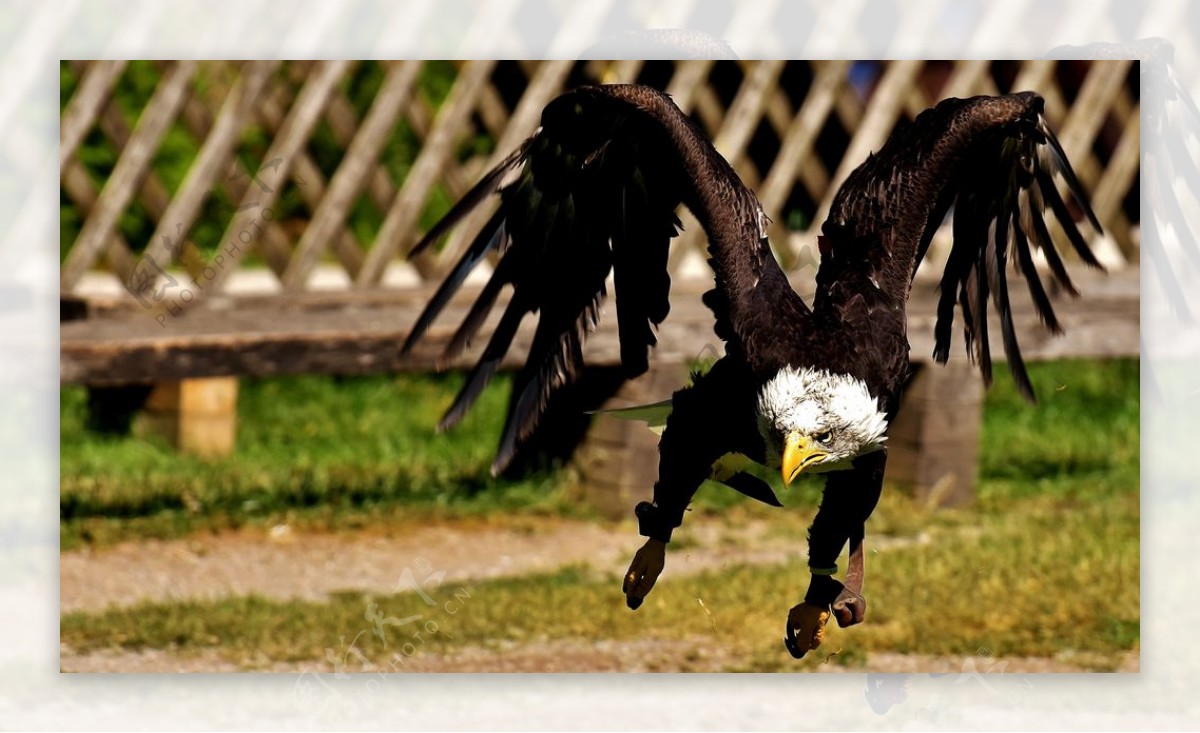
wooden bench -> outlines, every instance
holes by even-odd
[[[117,404],[132,385],[135,400],[145,399],[146,385],[155,385],[146,404],[146,424],[186,450],[207,454],[227,453],[235,447],[237,378],[297,374],[355,375],[433,370],[440,353],[478,291],[460,292],[409,359],[399,357],[398,348],[432,291],[431,286],[407,289],[252,296],[213,295],[171,312],[144,308],[132,299],[62,298],[60,382],[87,385],[97,396],[95,405]],[[974,484],[983,388],[980,379],[964,357],[959,326],[949,365],[930,368],[936,293],[932,284],[919,282],[911,297],[909,332],[916,372],[899,419],[890,431],[889,478],[947,505],[969,502]],[[1133,268],[1105,277],[1078,275],[1082,298],[1055,297],[1055,307],[1067,335],[1056,338],[1046,333],[1024,295],[1014,298],[1014,314],[1024,356],[1030,361],[1064,358],[1133,356],[1139,352],[1138,270]],[[617,406],[663,399],[686,381],[688,364],[719,354],[722,345],[712,332],[712,317],[698,297],[712,282],[698,278],[673,284],[671,315],[658,331],[659,347],[653,352],[651,373],[617,388],[618,380],[599,378],[565,396],[558,407],[587,424],[581,408],[603,404]],[[609,513],[624,515],[635,502],[648,496],[657,470],[657,438],[638,424],[599,418],[575,458],[585,499]],[[610,301],[606,316],[587,344],[587,360],[599,374],[618,365],[619,349]],[[533,331],[533,319],[527,319],[502,367],[520,368]],[[451,368],[469,367],[483,344],[481,340]],[[993,348],[997,360],[1003,353],[997,336]]]

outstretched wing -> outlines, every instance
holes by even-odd
[[[438,428],[447,429],[461,420],[494,374],[526,314],[538,313],[538,323],[525,366],[515,380],[500,448],[492,468],[494,473],[508,465],[520,441],[532,432],[552,392],[571,381],[583,364],[583,340],[596,325],[610,270],[613,275],[622,366],[628,378],[645,372],[648,366],[648,349],[657,343],[653,327],[665,320],[669,309],[668,248],[680,225],[674,211],[683,200],[692,203],[691,178],[686,175],[668,125],[691,124],[662,94],[644,87],[587,87],[560,96],[544,109],[541,127],[522,147],[487,175],[412,251],[419,252],[432,244],[467,213],[498,192],[501,205],[444,282],[415,325],[402,351],[410,350],[461,285],[469,271],[493,251],[503,255],[485,287],[446,348],[441,363],[459,356],[481,327],[505,285],[513,286],[512,296],[483,353]],[[665,104],[680,119],[650,113]]]
[[[917,250],[918,263],[948,211],[953,208],[953,244],[942,277],[935,334],[935,360],[944,363],[948,357],[956,302],[961,308],[968,354],[975,359],[989,385],[992,375],[987,316],[989,295],[998,312],[1005,352],[1018,390],[1031,401],[1034,397],[1014,329],[1006,271],[1011,261],[1023,274],[1036,310],[1049,331],[1062,332],[1035,266],[1034,252],[1041,252],[1055,279],[1073,296],[1078,294],[1051,237],[1044,213],[1051,211],[1078,257],[1092,267],[1103,269],[1078,228],[1058,188],[1057,177],[1062,179],[1070,196],[1097,232],[1102,229],[1062,148],[1044,119],[1041,98],[1029,92],[998,99],[1012,101],[1011,105],[995,103],[977,105],[983,126],[969,133],[977,138],[965,147],[965,155],[933,208]]]

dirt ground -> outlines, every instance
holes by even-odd
[[[278,599],[322,600],[332,593],[347,590],[381,594],[393,592],[404,569],[422,562],[432,573],[444,573],[444,585],[547,572],[573,565],[586,565],[613,575],[623,572],[643,540],[632,523],[605,524],[557,519],[527,518],[500,525],[469,521],[447,523],[388,536],[372,533],[298,533],[282,525],[265,532],[243,531],[165,541],[146,540],[64,553],[60,556],[60,605],[62,612],[93,612],[155,600],[209,599],[251,593]],[[718,520],[689,519],[686,544],[673,544],[667,559],[667,574],[682,575],[740,565],[777,563],[805,556],[804,530],[792,538],[772,531],[767,523],[748,521],[731,528]],[[876,536],[870,541],[875,549],[929,541],[923,534],[915,539]]]
[[[446,584],[548,572],[571,565],[586,564],[604,572],[621,573],[643,541],[632,524],[602,525],[587,522],[534,518],[500,526],[479,522],[441,524],[392,536],[365,533],[303,534],[278,526],[267,532],[238,532],[168,541],[148,540],[60,555],[60,603],[62,612],[95,611],[153,600],[207,599],[252,593],[272,598],[321,600],[336,591],[394,592],[403,571],[418,562],[434,573],[443,573]],[[803,533],[795,540],[768,533],[764,524],[751,523],[731,529],[712,522],[689,523],[688,544],[670,553],[667,571],[674,575],[743,564],[780,562],[804,553]]]
[[[253,592],[268,597],[319,600],[336,591],[393,592],[404,569],[419,563],[444,576],[442,583],[458,583],[547,571],[583,563],[618,577],[641,542],[632,524],[615,526],[565,520],[531,519],[516,525],[464,522],[385,536],[369,533],[298,533],[280,525],[265,532],[246,531],[168,541],[149,540],[63,553],[60,559],[61,612],[95,611],[153,600],[210,599]],[[449,654],[414,656],[402,671],[421,672],[495,671],[501,672],[622,671],[647,672],[679,668],[681,658],[689,671],[719,671],[736,662],[729,651],[713,645],[709,638],[677,640],[543,641],[497,648],[466,648]],[[668,572],[675,576],[736,565],[781,562],[804,553],[804,542],[768,531],[767,525],[749,523],[733,528],[711,521],[689,523],[689,543],[668,555]],[[60,669],[72,672],[226,672],[246,669],[212,652],[173,654],[168,650],[75,652],[65,645],[60,650]],[[955,672],[961,670],[962,659],[872,653],[866,666],[877,672]],[[1005,672],[1074,672],[1086,669],[1058,659],[1009,659]],[[313,668],[313,664],[269,663],[252,663],[255,670],[295,672]],[[1121,671],[1137,671],[1137,655],[1131,655]],[[828,671],[848,671],[847,667],[827,663]]]

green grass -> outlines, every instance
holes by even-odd
[[[581,511],[564,499],[561,474],[542,473],[519,481],[491,478],[488,468],[500,434],[508,380],[502,377],[485,392],[476,408],[456,430],[437,436],[433,427],[461,384],[460,377],[406,376],[335,380],[316,376],[242,381],[239,397],[239,432],[234,456],[211,460],[185,456],[159,440],[97,434],[86,429],[86,393],[82,388],[66,387],[61,392],[61,544],[64,549],[131,538],[178,536],[196,531],[285,522],[302,526],[330,529],[506,512],[576,514]]]
[[[999,379],[987,398],[980,452],[980,509],[1000,510],[1013,502],[1032,497],[1078,499],[1124,493],[1139,484],[1139,403],[1140,363],[1136,360],[1115,360],[1106,362],[1066,361],[1033,365],[1029,371],[1040,403],[1031,407],[1015,391],[1006,369],[997,371]]]
[[[819,670],[824,663],[860,666],[871,652],[971,655],[984,646],[995,656],[1057,656],[1098,669],[1111,669],[1139,642],[1138,363],[1117,361],[1040,364],[1030,370],[1041,404],[1030,408],[1002,377],[988,397],[982,438],[978,502],[969,509],[933,511],[899,491],[887,491],[870,524],[870,534],[926,540],[884,547],[868,558],[869,622],[850,630],[831,628],[824,648],[797,664],[782,652],[778,638],[787,609],[799,599],[806,573],[798,562],[739,567],[663,581],[636,615],[622,607],[618,580],[581,567],[469,585],[462,612],[449,616],[412,593],[368,598],[356,593],[340,594],[328,602],[280,601],[254,597],[160,603],[62,617],[62,641],[81,652],[102,648],[165,649],[184,655],[210,650],[248,669],[275,661],[320,660],[365,629],[356,646],[379,664],[391,653],[371,633],[363,615],[369,599],[394,618],[423,613],[442,627],[421,645],[429,653],[537,640],[701,639],[732,649],[728,670]],[[563,497],[559,474],[512,482],[486,476],[507,385],[497,384],[458,432],[436,437],[431,427],[459,383],[456,378],[404,377],[334,381],[314,378],[247,381],[241,396],[241,432],[237,458],[208,462],[180,457],[166,446],[133,438],[103,438],[83,430],[83,392],[63,389],[63,544],[175,534],[201,529],[280,520],[333,528],[467,516],[509,521],[512,512],[559,514],[579,511]],[[809,481],[787,497],[788,510],[772,510],[711,487],[702,488],[691,517],[736,525],[750,518],[768,521],[768,533],[800,538],[815,506],[820,483]],[[685,524],[674,552],[687,553],[690,547]],[[456,585],[436,590],[438,602],[452,598]]]
[[[563,474],[544,474],[517,481],[491,478],[487,469],[498,439],[509,382],[502,376],[484,394],[479,405],[455,431],[438,436],[432,428],[461,383],[460,377],[404,376],[345,379],[302,377],[243,381],[239,398],[239,431],[236,454],[226,459],[206,460],[182,456],[164,443],[130,436],[111,437],[86,430],[86,391],[68,386],[61,392],[61,532],[63,549],[142,537],[173,537],[196,531],[283,522],[328,529],[514,511],[557,514],[581,512],[565,497]],[[1024,504],[1062,506],[1135,492],[1138,484],[1138,365],[1137,361],[1035,363],[1030,372],[1041,403],[1030,407],[1017,394],[1003,371],[987,398],[982,437],[977,512],[1007,512]],[[872,520],[873,532],[912,534],[932,523],[952,522],[956,512],[930,513],[888,492]],[[718,486],[705,485],[698,494],[694,509],[696,515],[720,515],[745,504],[744,513],[771,518],[776,514]],[[821,480],[811,479],[789,489],[785,500],[792,506],[814,506],[819,499]]]

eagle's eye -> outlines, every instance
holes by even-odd
[[[827,430],[813,437],[819,443],[826,444],[830,440],[831,436],[831,431]]]

